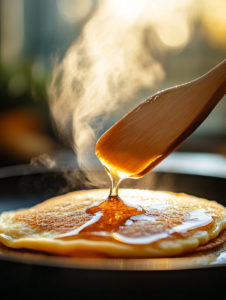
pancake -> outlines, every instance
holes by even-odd
[[[12,248],[22,248],[46,252],[59,255],[76,256],[94,254],[109,257],[171,257],[193,251],[215,239],[226,226],[226,209],[221,205],[215,202],[183,194],[143,190],[121,189],[120,194],[121,200],[117,198],[110,198],[103,202],[107,197],[109,190],[94,190],[78,191],[50,199],[29,209],[1,213],[0,219],[0,241],[6,246]]]

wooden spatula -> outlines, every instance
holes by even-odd
[[[123,177],[142,177],[159,163],[174,150],[190,135],[191,135],[204,120],[220,100],[226,93],[226,59],[223,62],[203,76],[191,82],[162,91],[152,96],[143,102],[125,116],[105,133],[98,141],[96,147],[96,155],[107,168],[113,168],[119,171]]]

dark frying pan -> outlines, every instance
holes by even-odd
[[[219,254],[214,258],[208,259],[208,253],[199,260],[189,257],[158,259],[76,259],[61,257],[56,257],[39,253],[22,251],[0,251],[0,299],[13,299],[22,297],[32,299],[86,299],[90,298],[99,299],[161,299],[166,298],[171,299],[184,299],[217,297],[226,299],[225,287],[226,261],[223,250],[219,250]],[[51,172],[47,170],[33,169],[27,166],[0,170],[0,212],[2,211],[32,206],[48,198],[67,191],[87,188],[84,175],[78,176],[73,185],[68,187],[65,175],[72,171],[57,171]],[[225,188],[226,184],[226,178],[164,172],[153,172],[139,181],[131,180],[125,181],[124,187],[130,187],[150,189],[151,188],[186,193],[210,199],[214,199],[226,206]]]

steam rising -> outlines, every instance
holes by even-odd
[[[79,166],[84,171],[89,171],[93,169],[92,163],[94,154],[95,145],[105,121],[110,118],[111,114],[122,106],[125,102],[130,101],[141,88],[152,87],[165,76],[157,55],[163,50],[163,45],[157,37],[153,28],[156,18],[148,17],[145,13],[148,4],[153,3],[145,0],[133,1],[126,1],[108,0],[101,3],[93,16],[86,25],[80,37],[68,50],[62,61],[56,61],[54,66],[50,83],[48,87],[49,102],[56,129],[62,139],[71,145],[77,154]],[[95,178],[91,178],[87,172],[88,179],[95,180]],[[71,137],[70,125],[73,129]],[[158,16],[158,22],[163,20]],[[182,12],[187,9],[186,4]],[[162,4],[160,2],[159,13]],[[171,8],[171,18],[173,14]],[[157,9],[155,4],[154,9]]]

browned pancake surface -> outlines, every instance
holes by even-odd
[[[15,212],[4,213],[0,218],[0,241],[8,246],[17,248],[21,247],[53,253],[69,255],[76,255],[75,252],[92,251],[105,255],[119,257],[160,257],[178,255],[191,251],[215,238],[226,227],[226,209],[215,202],[186,195],[173,193],[122,189],[120,195],[123,201],[116,203],[103,200],[107,198],[108,190],[101,190],[79,191],[54,198],[46,201],[29,209]],[[199,211],[209,222],[199,223],[196,227],[191,227],[187,230],[181,230],[181,226],[188,225],[197,222]],[[102,215],[98,220],[93,221],[100,211]]]

